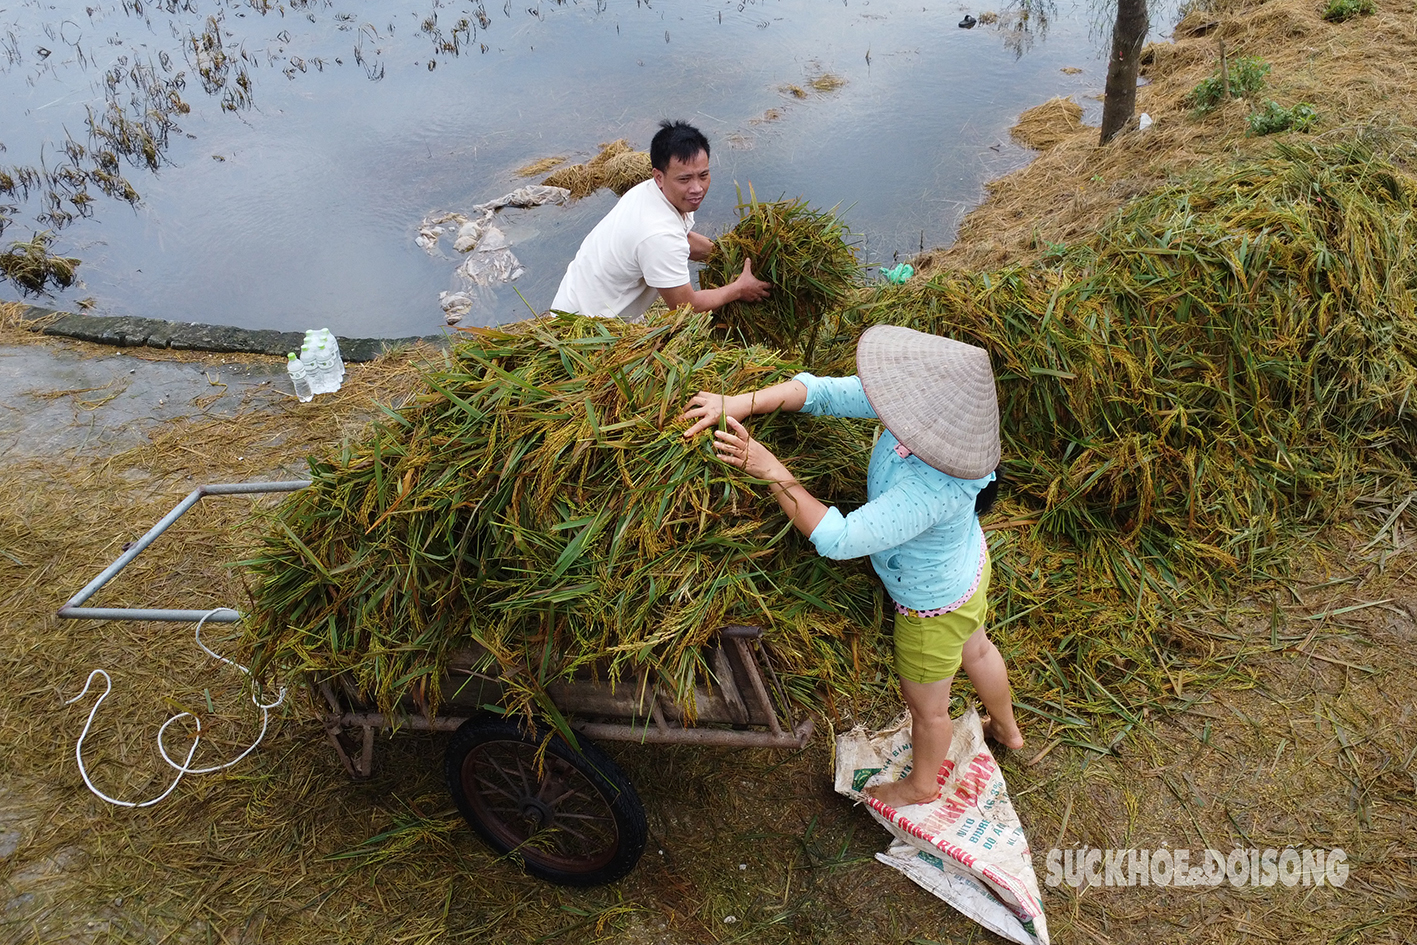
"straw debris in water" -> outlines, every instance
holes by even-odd
[[[588,162],[559,168],[542,182],[550,186],[563,187],[571,191],[572,199],[580,199],[602,187],[608,187],[620,196],[631,187],[652,176],[648,152],[635,152],[624,138],[602,145],[600,152]]]
[[[59,256],[51,253],[49,247],[52,238],[48,232],[39,232],[29,242],[17,241],[11,243],[9,249],[0,254],[0,275],[12,281],[26,294],[44,294],[51,283],[57,288],[69,288],[76,280],[80,259]]]
[[[514,173],[519,177],[532,177],[541,175],[563,163],[567,159],[563,156],[553,156],[540,159],[517,169]]]

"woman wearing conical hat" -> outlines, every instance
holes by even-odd
[[[912,719],[913,762],[910,773],[899,781],[867,788],[871,795],[892,808],[931,801],[939,794],[938,771],[947,757],[953,732],[949,706],[952,678],[962,666],[985,706],[984,734],[1010,748],[1022,747],[1004,661],[983,630],[991,565],[975,505],[995,479],[1000,453],[997,395],[988,355],[982,348],[901,327],[880,325],[868,329],[857,343],[857,376],[824,379],[805,373],[761,391],[725,396],[703,391],[691,398],[682,418],[693,421],[684,436],[693,437],[725,420],[727,429],[716,431],[714,446],[721,459],[768,483],[784,512],[822,555],[840,560],[868,555],[895,606],[894,642],[896,668]],[[846,516],[816,499],[766,447],[752,438],[741,422],[749,416],[780,410],[835,416],[879,419],[885,428],[872,453],[867,478],[867,503]]]

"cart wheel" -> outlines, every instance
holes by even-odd
[[[445,768],[451,796],[470,825],[497,853],[518,853],[527,873],[550,882],[571,886],[592,886],[613,882],[630,873],[643,852],[647,831],[644,809],[631,783],[608,756],[582,736],[579,753],[558,735],[549,739],[541,765],[537,757],[549,731],[541,724],[531,729],[502,718],[473,718],[459,726],[447,749]]]

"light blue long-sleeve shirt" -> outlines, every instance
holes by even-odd
[[[951,605],[974,584],[984,552],[984,536],[974,509],[977,494],[996,477],[993,472],[976,480],[959,479],[937,470],[912,454],[904,458],[897,453],[898,440],[887,430],[883,430],[874,448],[868,468],[866,504],[845,516],[833,505],[809,537],[819,553],[834,560],[868,556],[892,600],[904,607],[924,612]],[[817,415],[876,419],[858,377],[820,378],[804,372],[793,378],[807,386],[807,397],[801,412]]]

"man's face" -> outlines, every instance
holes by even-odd
[[[689,213],[697,210],[708,190],[710,183],[709,157],[706,152],[700,151],[687,162],[671,157],[664,171],[654,169],[653,177],[670,203],[681,213]]]

